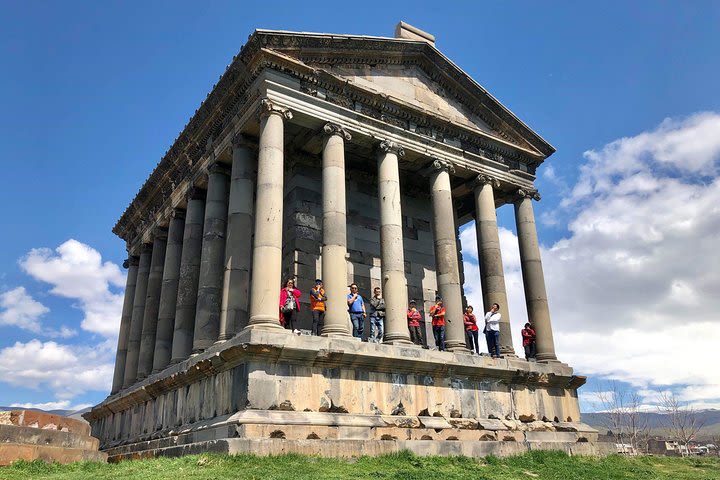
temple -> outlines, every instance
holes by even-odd
[[[294,452],[337,456],[380,453],[408,449],[423,454],[509,454],[533,448],[557,448],[578,453],[596,453],[596,431],[581,423],[576,390],[586,381],[556,357],[532,202],[541,198],[534,186],[535,170],[555,149],[434,47],[434,37],[401,21],[393,38],[255,30],[112,230],[128,245],[127,280],[111,395],[85,415],[102,449],[114,459],[208,451],[269,453]],[[496,301],[501,307],[501,358],[471,355],[466,346],[462,317],[465,304],[459,226],[475,220],[484,306],[475,305],[480,316]],[[509,317],[495,208],[514,204],[526,304],[537,331],[537,362],[516,357],[511,336],[527,321]],[[309,328],[308,293],[316,277],[324,280],[328,301],[322,336],[294,335],[279,323],[279,293],[286,278],[294,278],[301,292],[300,327]],[[380,285],[387,304],[383,344],[366,343],[352,337],[345,298],[353,281],[365,296]],[[422,349],[410,342],[405,312],[410,298],[417,299],[426,315],[437,294],[443,297],[447,314],[446,351]]]

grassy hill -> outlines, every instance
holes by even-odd
[[[697,410],[697,415],[699,419],[704,425],[699,434],[699,438],[710,438],[714,436],[720,435],[720,410],[715,409]],[[646,423],[651,433],[655,435],[663,435],[667,433],[667,416],[663,414],[651,412],[644,412],[639,414],[640,423]],[[604,413],[581,413],[581,417],[583,422],[597,429],[602,433],[606,432],[611,424],[608,420],[608,414]]]
[[[514,480],[518,479],[539,480],[549,479],[618,480],[652,479],[661,480],[720,480],[720,458],[621,457],[616,455],[600,458],[569,456],[560,452],[535,451],[519,456],[501,459],[494,457],[475,459],[460,457],[419,457],[406,452],[378,457],[363,457],[349,461],[292,455],[270,457],[206,455],[122,462],[118,464],[102,464],[80,463],[68,465],[48,465],[41,462],[19,463],[9,467],[0,467],[0,480],[39,479],[67,480],[72,479],[95,479],[140,478],[144,480],[176,479],[226,479],[230,478],[271,480],[276,479],[310,480],[343,479],[433,479]]]

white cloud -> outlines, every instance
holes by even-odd
[[[63,297],[78,300],[80,308],[85,315],[81,325],[83,329],[109,337],[117,335],[124,296],[120,293],[112,293],[111,287],[124,287],[125,276],[117,265],[109,261],[103,262],[100,253],[91,247],[75,240],[70,239],[58,247],[54,252],[48,248],[32,249],[20,262],[21,268],[34,278],[52,285],[51,293]]]
[[[25,330],[51,337],[57,337],[68,338],[74,336],[77,332],[65,326],[61,326],[59,330],[43,326],[41,318],[50,311],[46,306],[32,298],[24,287],[15,287],[17,288],[0,293],[0,326],[15,326]]]
[[[14,403],[9,406],[24,409],[39,409],[47,411],[54,410],[61,410],[78,411],[92,406],[92,404],[73,404],[68,400],[61,401],[40,403]]]
[[[584,373],[622,380],[647,393],[649,401],[659,387],[674,390],[680,399],[698,406],[720,403],[720,375],[713,366],[720,337],[720,257],[717,252],[720,236],[720,114],[701,113],[682,120],[666,120],[655,130],[613,142],[597,151],[586,152],[578,183],[573,187],[571,196],[563,203],[572,212],[568,236],[542,251],[542,256],[558,357]],[[512,232],[500,230],[511,321],[515,338],[526,317],[516,242]],[[466,291],[471,302],[481,299],[476,265],[465,261]],[[464,251],[477,251],[472,227],[461,235]],[[536,206],[536,215],[543,216],[543,202]],[[519,342],[514,338],[517,352]]]
[[[0,381],[15,386],[50,392],[60,401],[65,401],[88,391],[106,391],[110,388],[113,374],[115,346],[108,340],[98,345],[91,346],[69,345],[59,344],[53,341],[45,342],[34,339],[26,343],[18,342],[13,345],[0,350]]]

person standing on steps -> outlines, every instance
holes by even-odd
[[[470,347],[471,352],[475,351],[474,352],[479,355],[478,328],[477,324],[476,317],[473,313],[473,308],[470,304],[466,308],[464,316],[464,323],[466,334],[467,340]]]
[[[373,296],[370,300],[370,304],[373,310],[370,316],[371,332],[369,341],[375,343],[382,343],[384,330],[384,322],[386,306],[385,305],[385,301],[381,295],[381,288],[376,286],[373,290]]]
[[[365,302],[359,292],[358,285],[354,283],[350,285],[350,292],[347,296],[348,309],[353,328],[353,337],[362,339],[364,328],[364,320],[367,315],[366,312]]]
[[[535,359],[536,355],[536,333],[531,323],[527,322],[521,331],[521,335],[523,340],[523,344],[525,355],[526,360]]]
[[[296,334],[301,333],[295,327],[296,312],[299,312],[299,300],[302,293],[295,286],[294,280],[290,278],[286,282],[280,293],[280,298],[279,305],[281,322],[282,322],[285,328],[290,330]]]
[[[445,351],[445,316],[446,312],[444,307],[442,298],[438,296],[436,299],[436,304],[430,308],[430,315],[432,319],[432,326],[436,347],[441,351]]]
[[[501,358],[500,352],[499,331],[499,323],[501,319],[501,315],[499,311],[500,306],[496,303],[493,303],[490,310],[486,314],[484,319],[485,321],[485,334],[489,352],[492,358]]]
[[[310,301],[313,320],[312,327],[312,335],[319,336],[324,324],[324,319],[326,308],[325,302],[327,301],[323,284],[321,279],[315,279],[315,285],[310,292]]]
[[[420,321],[422,317],[420,312],[418,311],[416,301],[412,299],[409,303],[409,307],[407,311],[407,315],[408,327],[411,340],[413,344],[418,345],[422,345],[422,338],[420,328]]]

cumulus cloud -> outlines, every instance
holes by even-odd
[[[34,278],[52,285],[51,293],[63,297],[79,301],[78,306],[85,314],[80,326],[85,330],[109,337],[117,335],[123,300],[122,293],[114,293],[111,288],[124,286],[125,276],[117,265],[109,261],[103,262],[100,253],[86,244],[70,239],[53,251],[46,248],[33,249],[19,261],[22,269]]]
[[[702,113],[680,120],[668,119],[652,131],[612,142],[598,150],[586,151],[578,182],[563,205],[570,214],[567,237],[541,249],[558,356],[583,373],[622,380],[645,392],[648,402],[658,389],[667,388],[695,406],[720,404],[720,377],[712,367],[720,335],[720,256],[716,253],[720,238],[720,114]],[[501,228],[500,233],[510,312],[515,337],[526,316],[515,234]],[[477,266],[474,228],[462,231],[463,252],[467,252],[465,270],[468,300],[481,301]],[[543,203],[535,208],[542,215]]]
[[[42,391],[51,391],[59,401],[64,401],[89,391],[107,391],[111,386],[113,373],[114,345],[108,340],[98,345],[88,346],[59,344],[53,341],[44,342],[34,339],[26,343],[17,342],[13,345],[0,350],[0,379],[10,385]]]
[[[74,336],[77,332],[67,327],[63,326],[59,329],[49,328],[42,325],[41,318],[50,311],[46,306],[32,298],[24,287],[19,287],[0,293],[0,325],[13,326],[39,334],[51,337],[57,337],[68,338]]]

